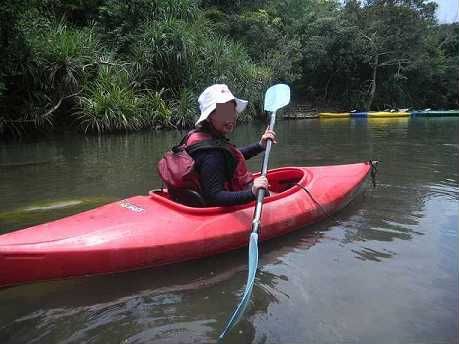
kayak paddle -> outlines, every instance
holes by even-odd
[[[249,301],[253,287],[258,263],[258,234],[261,224],[261,217],[263,202],[265,194],[264,188],[257,191],[257,200],[252,223],[249,244],[248,276],[245,290],[242,299],[233,313],[227,322],[225,328],[219,337],[219,341],[223,339],[226,334],[237,324],[245,310]],[[269,88],[265,95],[264,110],[271,112],[270,123],[268,129],[273,130],[276,118],[276,111],[290,103],[290,87],[284,84],[278,84]],[[272,145],[272,141],[268,139],[266,146],[261,173],[262,177],[267,175],[268,163],[270,153]]]

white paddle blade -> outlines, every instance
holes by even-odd
[[[266,91],[264,105],[264,110],[266,111],[273,112],[289,104],[290,100],[290,89],[288,85],[284,84],[277,84],[272,86]]]

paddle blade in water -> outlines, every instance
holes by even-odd
[[[236,325],[242,316],[249,302],[253,287],[257,268],[258,264],[258,234],[253,232],[250,237],[249,248],[249,268],[247,282],[245,290],[242,298],[239,304],[227,322],[225,328],[219,337],[219,341]]]
[[[288,85],[282,84],[277,84],[270,87],[267,91],[265,95],[264,108],[265,111],[273,112],[289,104],[290,100],[290,89]]]

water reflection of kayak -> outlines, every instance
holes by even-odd
[[[322,112],[319,114],[321,118],[347,118],[351,116],[351,113],[347,112],[338,113],[332,112]]]
[[[255,202],[240,206],[196,208],[181,205],[170,200],[166,191],[156,191],[147,196],[135,196],[52,222],[5,234],[0,236],[0,287],[36,281],[124,271],[179,262],[217,254],[247,245]],[[265,199],[262,217],[261,239],[266,240],[300,228],[323,219],[348,204],[363,184],[371,169],[371,164],[367,162],[347,165],[311,167],[288,167],[269,170],[268,177],[273,194]]]
[[[370,127],[389,126],[396,126],[405,127],[408,125],[410,118],[406,117],[372,117],[368,118],[368,123]]]

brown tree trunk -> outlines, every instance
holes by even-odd
[[[323,101],[327,101],[328,95],[329,86],[334,76],[335,72],[331,73],[326,83],[326,85],[324,91],[323,97]]]
[[[367,111],[370,111],[374,98],[376,90],[376,82],[377,72],[379,60],[379,56],[377,55],[376,54],[375,59],[373,66],[373,70],[371,83],[371,87],[369,93],[369,98],[367,104]]]

